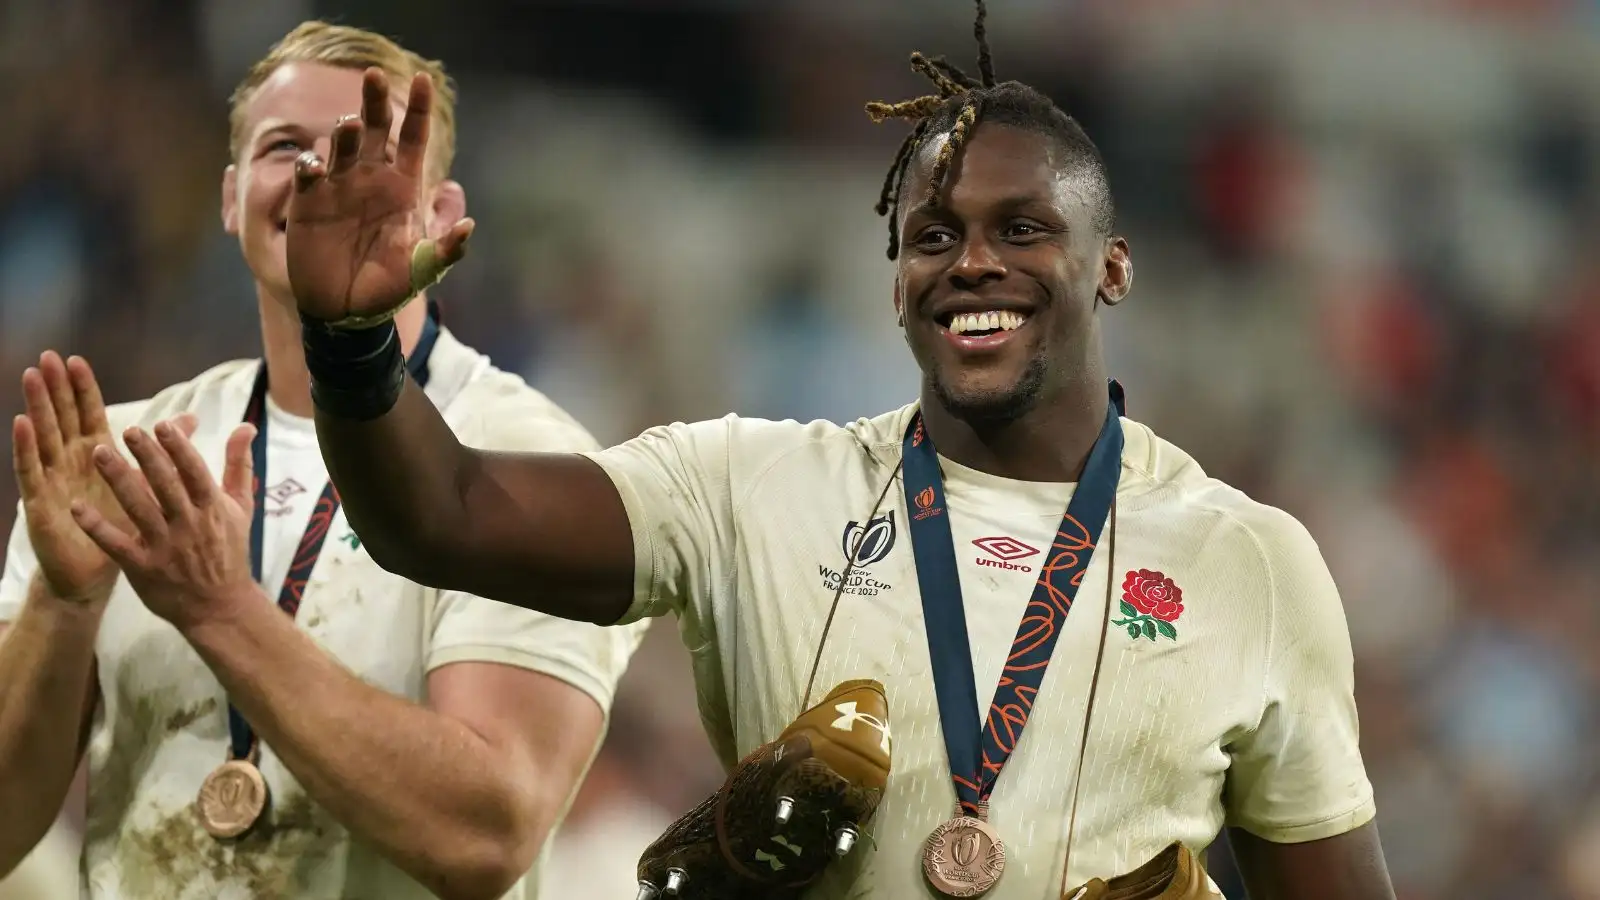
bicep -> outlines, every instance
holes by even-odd
[[[434,584],[572,619],[604,623],[616,621],[627,610],[633,593],[634,549],[627,511],[611,478],[593,461],[579,454],[509,452],[470,450],[457,486],[468,514],[462,533],[450,536],[454,552],[447,584]]]
[[[427,686],[430,708],[465,725],[504,756],[515,785],[514,792],[526,815],[537,824],[541,841],[558,811],[576,788],[599,743],[605,720],[599,702],[572,685],[545,673],[501,663],[463,661],[442,666],[429,673]]]
[[[1272,598],[1271,631],[1264,643],[1266,658],[1260,718],[1229,743],[1230,762],[1226,785],[1227,823],[1266,840],[1288,844],[1313,841],[1349,832],[1369,822],[1375,814],[1373,795],[1360,750],[1358,717],[1354,695],[1354,666],[1350,641],[1338,593],[1317,548],[1303,528],[1286,517],[1262,543],[1272,580],[1263,590]]]
[[[593,464],[574,454],[525,452],[538,449],[564,450],[545,439],[550,423],[517,409],[494,407],[483,412],[497,424],[499,441],[474,441],[482,450],[463,443],[414,381],[409,381],[399,403],[389,413],[370,421],[346,420],[319,411],[316,419],[319,445],[331,479],[340,492],[346,517],[379,565],[414,582],[438,588],[455,589],[577,620],[609,621],[626,609],[632,570],[630,535],[616,490]]]
[[[583,454],[466,450],[455,485],[467,514],[454,533],[439,540],[452,548],[449,565],[433,565],[442,578],[412,577],[414,581],[510,603],[568,619],[609,625],[682,610],[691,598],[703,599],[712,586],[721,548],[730,532],[731,486],[727,421],[656,427],[634,439],[601,451]]]
[[[1265,840],[1239,828],[1230,829],[1229,840],[1250,900],[1395,900],[1375,822],[1369,822],[1357,829],[1332,837],[1298,843],[1278,843]]]

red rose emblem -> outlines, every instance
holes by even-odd
[[[1172,580],[1159,571],[1140,569],[1127,572],[1122,588],[1124,600],[1131,605],[1141,614],[1168,623],[1176,621],[1183,612],[1182,591]]]

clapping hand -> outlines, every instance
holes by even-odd
[[[95,449],[93,462],[111,490],[120,515],[114,517],[87,503],[73,502],[72,513],[78,526],[118,566],[149,609],[182,630],[239,602],[248,602],[260,593],[251,573],[248,545],[254,504],[251,442],[256,429],[248,424],[237,426],[228,439],[222,479],[220,485],[182,429],[172,422],[162,422],[152,432],[130,428],[123,437],[139,468],[108,447]]]
[[[109,523],[124,523],[123,511],[96,467],[95,457],[100,451],[116,457],[102,394],[89,363],[75,356],[65,361],[54,351],[43,353],[37,367],[27,369],[21,378],[26,410],[13,421],[13,460],[26,528],[43,577],[54,595],[60,598],[83,601],[104,600],[118,577],[118,566],[73,521],[72,507],[77,504]],[[174,430],[190,434],[196,425],[193,416],[183,416]]]

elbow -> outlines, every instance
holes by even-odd
[[[385,570],[418,583],[433,584],[429,575],[449,570],[448,561],[456,557],[464,529],[459,520],[436,508],[434,512],[425,514],[402,508],[374,509],[347,502],[344,506],[346,517],[363,549],[375,563]]]
[[[383,570],[419,584],[428,584],[425,545],[414,536],[386,533],[369,530],[365,531],[358,530],[357,535],[371,559]]]
[[[507,842],[481,839],[472,842],[473,846],[460,849],[448,859],[441,859],[426,887],[443,900],[500,900],[532,866],[536,854],[521,853]]]
[[[380,568],[413,582],[424,585],[439,586],[438,574],[449,570],[446,561],[452,557],[447,536],[433,527],[432,523],[400,522],[381,523],[376,527],[357,527],[357,536],[370,557]]]
[[[439,870],[429,889],[445,900],[498,900],[532,869],[550,827],[542,816],[510,814],[495,828],[481,830],[460,842],[448,858],[439,860]]]
[[[54,820],[47,819],[40,823],[23,819],[15,819],[0,828],[0,882],[4,882],[26,861],[35,848],[44,840]]]
[[[519,869],[509,857],[502,854],[478,854],[474,859],[458,859],[441,871],[427,888],[443,900],[498,900],[506,895],[531,866],[532,861]]]

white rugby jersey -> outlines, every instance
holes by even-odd
[[[204,831],[192,808],[203,779],[228,757],[227,698],[214,675],[176,630],[150,612],[122,579],[109,604],[96,644],[101,697],[89,743],[88,815],[82,861],[84,897],[99,900],[259,900],[423,900],[434,895],[346,831],[312,800],[266,745],[259,763],[273,798],[270,820],[236,843],[219,842]],[[429,671],[453,662],[486,661],[539,671],[578,687],[608,712],[616,685],[643,633],[644,624],[614,629],[573,622],[474,596],[417,585],[381,569],[361,546],[341,510],[334,519],[295,620],[317,643],[370,684],[421,703]],[[580,451],[598,446],[585,430],[548,399],[442,330],[429,360],[428,394],[464,443],[489,450]],[[326,476],[312,424],[269,406],[264,580],[274,600]],[[146,400],[109,409],[113,436],[134,425],[148,427],[185,411],[199,415],[193,442],[215,473],[221,473],[226,437],[240,422],[260,365],[257,361],[228,362]],[[0,581],[0,621],[16,618],[36,563],[19,513]],[[505,898],[535,900],[538,864]]]
[[[1205,475],[1194,460],[1138,423],[1125,418],[1113,570],[1103,532],[1018,746],[999,777],[988,811],[1010,859],[992,900],[1041,900],[1059,891],[1083,715],[1110,578],[1112,619],[1087,752],[1069,885],[1131,871],[1176,839],[1201,852],[1230,824],[1279,843],[1307,841],[1351,831],[1375,816],[1373,797],[1358,748],[1351,648],[1339,596],[1314,541],[1295,519]],[[712,741],[728,765],[775,736],[798,714],[821,630],[852,547],[856,558],[822,660],[813,702],[840,680],[874,677],[886,686],[894,749],[887,793],[866,839],[807,895],[812,898],[934,897],[921,872],[923,841],[956,807],[940,724],[901,485],[884,486],[900,462],[902,436],[914,406],[846,426],[729,418],[664,427],[592,455],[618,486],[631,523],[636,555],[635,597],[625,621],[676,612],[695,663],[702,715]],[[982,718],[1074,484],[1010,481],[941,460]]]

